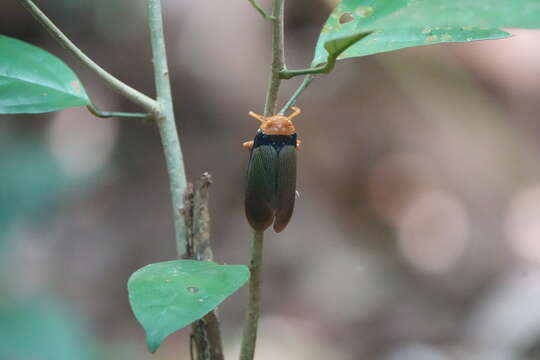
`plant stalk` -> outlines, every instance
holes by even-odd
[[[209,188],[211,184],[211,176],[206,172],[195,185],[191,184],[188,185],[184,198],[185,203],[184,212],[188,237],[188,247],[186,251],[189,258],[201,261],[213,261],[213,255],[210,240],[210,216],[208,203],[209,197]],[[191,338],[192,352],[192,360],[224,360],[223,347],[217,308],[192,324],[192,334]]]
[[[116,112],[109,112],[100,110],[95,107],[96,106],[92,104],[87,106],[86,105],[87,110],[93,115],[100,118],[112,118],[116,117],[121,118],[130,118],[147,119],[151,117],[151,115],[146,113],[138,113]]]
[[[51,35],[57,42],[85,66],[99,77],[110,87],[126,98],[139,105],[150,113],[155,113],[159,112],[159,107],[157,102],[151,98],[119,80],[101,67],[92,60],[73,43],[31,0],[19,0],[22,6],[26,8],[34,17]]]
[[[281,82],[280,73],[285,69],[284,42],[284,0],[274,0],[273,12],[272,16],[276,17],[272,24],[272,62],[270,78],[268,86],[264,110],[264,116],[271,116],[275,114],[279,89]]]
[[[248,0],[250,3],[255,9],[255,10],[259,12],[264,19],[272,21],[275,20],[275,17],[268,15],[262,7],[258,4],[257,0]]]
[[[154,117],[158,126],[164,151],[170,186],[173,208],[177,252],[178,258],[184,258],[186,254],[186,247],[187,241],[185,221],[182,215],[183,203],[183,196],[187,183],[182,152],[176,126],[171,91],[165,43],[163,25],[162,9],[160,0],[148,0],[148,19],[152,49],[157,100],[161,111]]]
[[[241,350],[239,360],[252,360],[254,357],[256,344],[258,324],[261,306],[261,279],[263,252],[263,231],[255,231],[253,237],[251,248],[252,256],[250,264],[249,297],[248,307],[243,332]]]
[[[330,58],[329,56],[329,61],[323,65],[311,68],[302,69],[294,70],[283,70],[279,76],[283,79],[290,79],[296,76],[305,75],[312,75],[317,74],[328,73],[332,71],[335,66],[336,62],[336,58]]]
[[[283,107],[279,112],[278,114],[282,115],[292,106],[294,106],[298,98],[303,92],[311,83],[314,80],[315,76],[313,75],[309,75],[305,76],[303,81],[298,88],[294,93],[289,100]]]
[[[239,360],[253,360],[256,346],[257,332],[261,306],[261,280],[263,252],[263,231],[255,231],[253,236],[251,249],[250,273],[248,306],[244,325],[241,349]],[[264,116],[271,116],[275,114],[280,84],[281,84],[280,73],[285,67],[284,44],[284,4],[285,0],[274,0],[272,16],[276,19],[272,22],[272,63],[264,110]]]
[[[360,32],[346,38],[338,42],[334,42],[332,45],[326,44],[325,47],[328,53],[327,62],[324,64],[309,68],[303,69],[293,70],[283,69],[280,74],[281,79],[290,79],[296,76],[303,75],[311,75],[331,72],[335,67],[338,57],[350,47],[359,41],[372,33],[373,32],[368,31],[366,32]]]

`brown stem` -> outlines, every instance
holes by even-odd
[[[184,214],[186,222],[186,232],[188,236],[186,253],[189,258],[201,261],[213,261],[213,255],[210,242],[210,218],[208,205],[209,193],[209,188],[211,184],[211,176],[206,172],[195,186],[191,184],[187,187],[184,199]],[[194,348],[194,360],[224,360],[222,341],[217,310],[213,310],[201,319],[193,323],[192,328],[193,331],[192,336]]]

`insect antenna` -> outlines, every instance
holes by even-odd
[[[267,121],[266,117],[263,116],[255,113],[251,111],[247,114],[250,116],[254,118],[263,123]]]

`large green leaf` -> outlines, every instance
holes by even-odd
[[[71,107],[85,106],[91,103],[81,83],[71,69],[58,58],[39,48],[19,40],[0,35],[0,114],[29,113],[40,113],[54,111]]]
[[[492,0],[482,1],[460,0],[410,0],[408,6],[400,8],[391,18],[385,18],[373,23],[373,27],[381,29],[408,27],[423,25],[430,25],[434,27],[451,26],[462,26],[466,27],[475,26],[485,28],[540,28],[540,0]]]
[[[213,262],[189,260],[177,260],[147,265],[133,273],[128,281],[129,300],[135,316],[146,331],[148,348],[151,353],[155,352],[167,336],[199,319],[215,308],[225,299],[243,285],[249,279],[249,269],[242,265],[219,265]]]
[[[318,40],[312,65],[315,66],[327,62],[328,56],[326,45],[331,40],[341,37],[350,37],[359,33],[373,32],[341,53],[338,59],[343,59],[362,56],[395,50],[407,47],[427,45],[442,43],[504,38],[511,35],[493,26],[487,28],[476,22],[469,23],[467,27],[450,24],[436,27],[425,21],[421,21],[402,23],[398,15],[402,11],[420,3],[430,3],[431,0],[343,0],[334,9],[324,26]],[[451,1],[433,0],[436,2],[451,3]]]

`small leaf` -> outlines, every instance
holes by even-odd
[[[225,299],[241,287],[249,279],[249,269],[242,265],[220,265],[207,261],[183,260],[177,260],[147,265],[133,273],[128,281],[129,300],[135,316],[146,332],[148,348],[151,353],[155,352],[167,336],[201,318],[216,307]]]
[[[511,35],[494,27],[480,29],[481,24],[468,24],[473,27],[467,27],[446,25],[437,27],[429,26],[429,22],[407,22],[408,26],[404,25],[397,16],[401,10],[408,9],[415,0],[343,0],[336,7],[323,27],[316,46],[314,58],[311,66],[316,66],[327,61],[328,53],[326,49],[326,44],[330,39],[349,36],[353,34],[374,32],[368,36],[352,45],[337,58],[343,59],[362,56],[395,50],[408,47],[442,43],[504,38]],[[424,3],[432,0],[418,0]]]
[[[331,37],[324,43],[324,47],[328,55],[327,62],[335,61],[339,56],[356,43],[371,33],[367,32],[358,32],[343,36],[343,35]]]
[[[49,112],[71,107],[85,106],[91,103],[81,83],[71,69],[58,58],[39,48],[19,40],[0,35],[0,114],[31,113],[40,113]]]

